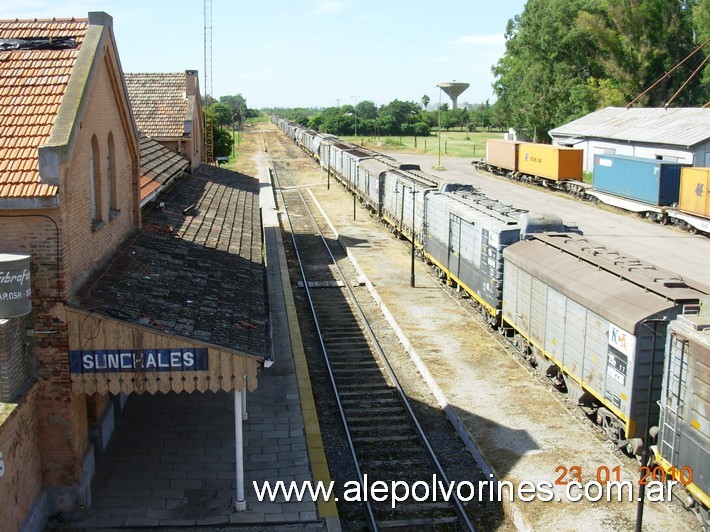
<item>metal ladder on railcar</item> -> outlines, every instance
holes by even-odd
[[[670,368],[673,363],[673,357],[669,356],[667,361],[668,367],[668,392],[666,397],[662,398],[665,403],[665,413],[662,420],[662,433],[666,434],[665,430],[672,430],[673,435],[669,446],[668,463],[673,467],[677,467],[677,453],[676,449],[679,439],[678,428],[680,420],[679,414],[686,403],[681,399],[687,391],[687,353],[689,342],[687,339],[680,339],[673,333],[670,343],[676,342],[680,344],[680,350],[676,349],[670,349],[670,353],[679,354],[678,367],[677,387],[673,391],[671,385],[676,383],[670,380],[675,377],[670,373]],[[673,418],[671,423],[668,422],[668,413],[672,414]],[[665,446],[665,442],[661,442],[661,445]],[[675,403],[674,407],[670,406]]]

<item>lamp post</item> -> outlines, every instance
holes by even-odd
[[[442,89],[439,83],[437,86],[440,89],[439,94],[438,119],[438,130],[437,134],[438,138],[438,165],[433,169],[440,170],[445,170],[441,165],[441,97]]]
[[[411,233],[412,231],[411,240],[411,258],[410,281],[410,287],[415,287],[415,211],[415,199],[418,192],[414,183],[412,183],[412,187],[413,187],[411,192],[412,196],[412,224]]]
[[[441,167],[441,134],[440,136],[441,130],[441,93],[442,91],[440,87],[440,95],[438,109],[438,167]]]
[[[414,147],[416,150],[417,146],[417,134],[416,132],[417,120],[419,116],[418,112],[414,111],[410,112],[414,118],[414,124],[413,122],[412,127],[414,138]]]
[[[355,130],[355,136],[357,139],[357,110],[358,100],[358,96],[354,95],[351,95],[351,97],[355,98],[355,107],[353,108],[354,110]]]

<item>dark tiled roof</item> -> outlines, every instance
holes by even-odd
[[[186,84],[186,72],[180,73],[128,73],[124,74],[131,103],[138,129],[144,134],[154,138],[181,138],[185,132],[185,123],[187,111]]]
[[[264,275],[265,268],[262,260],[258,181],[230,171],[203,166],[194,176],[187,175],[167,191],[163,198],[165,209],[148,212],[143,218],[144,229],[116,253],[108,266],[94,274],[79,291],[76,299],[80,308],[159,330],[164,333],[190,338],[241,352],[265,356],[267,317]]]
[[[149,137],[142,135],[140,141],[140,152],[141,158],[140,175],[141,204],[154,193],[173,179],[183,174],[189,165],[189,161]]]
[[[55,19],[51,20],[28,20],[0,21],[0,39],[20,39],[58,37],[75,37],[77,47],[69,49],[41,50],[16,50],[0,51],[0,198],[53,197],[57,192],[57,186],[41,183],[39,174],[38,149],[50,136],[55,120],[88,27],[88,19]]]

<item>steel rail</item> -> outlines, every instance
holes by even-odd
[[[322,332],[308,283],[308,281],[295,237],[295,231],[288,212],[287,205],[280,182],[277,170],[270,152],[268,152],[273,170],[273,178],[279,185],[279,194],[286,213],[285,217],[288,222],[292,241],[301,276],[317,332],[321,348],[323,352],[326,365],[333,389],[335,393],[335,399],[338,406],[340,417],[345,431],[348,444],[355,468],[361,485],[364,485],[364,479],[356,453],[352,439],[349,425],[346,419],[344,408],[340,399],[340,395],[325,344]],[[368,499],[364,501],[371,527],[375,531],[379,531],[371,503]],[[290,169],[286,168],[287,172],[290,173]]]
[[[307,203],[301,190],[296,186],[296,190],[301,198],[334,266],[337,270],[355,308],[377,352],[396,388],[399,396],[441,477],[446,484],[451,485],[449,480],[410,404],[398,379],[358,301],[352,288],[338,264],[324,235],[310,208]],[[323,349],[327,367],[336,393],[336,398],[345,428],[349,445],[355,461],[358,474],[362,482],[363,478],[359,467],[350,433],[334,379],[321,331],[319,323],[311,297],[305,272],[303,268],[295,240],[295,234],[289,217],[287,216],[294,246],[304,284],[319,337],[320,344]],[[470,532],[475,530],[467,515],[461,502],[456,495],[452,494],[454,504],[461,518]],[[279,187],[279,192],[285,207],[286,205],[281,187]],[[374,516],[368,501],[368,510],[374,522]],[[269,155],[274,171],[273,158]],[[290,169],[286,168],[290,175]],[[377,530],[376,524],[373,524]]]

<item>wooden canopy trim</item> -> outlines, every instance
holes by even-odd
[[[130,371],[71,373],[72,389],[74,394],[117,393],[141,393],[194,392],[243,390],[245,381],[248,391],[254,391],[257,387],[257,371],[263,359],[254,355],[231,350],[189,338],[165,333],[130,322],[126,322],[76,308],[64,306],[65,318],[68,330],[70,351],[134,351],[165,349],[208,349],[208,369],[204,371],[149,371],[138,369]]]

